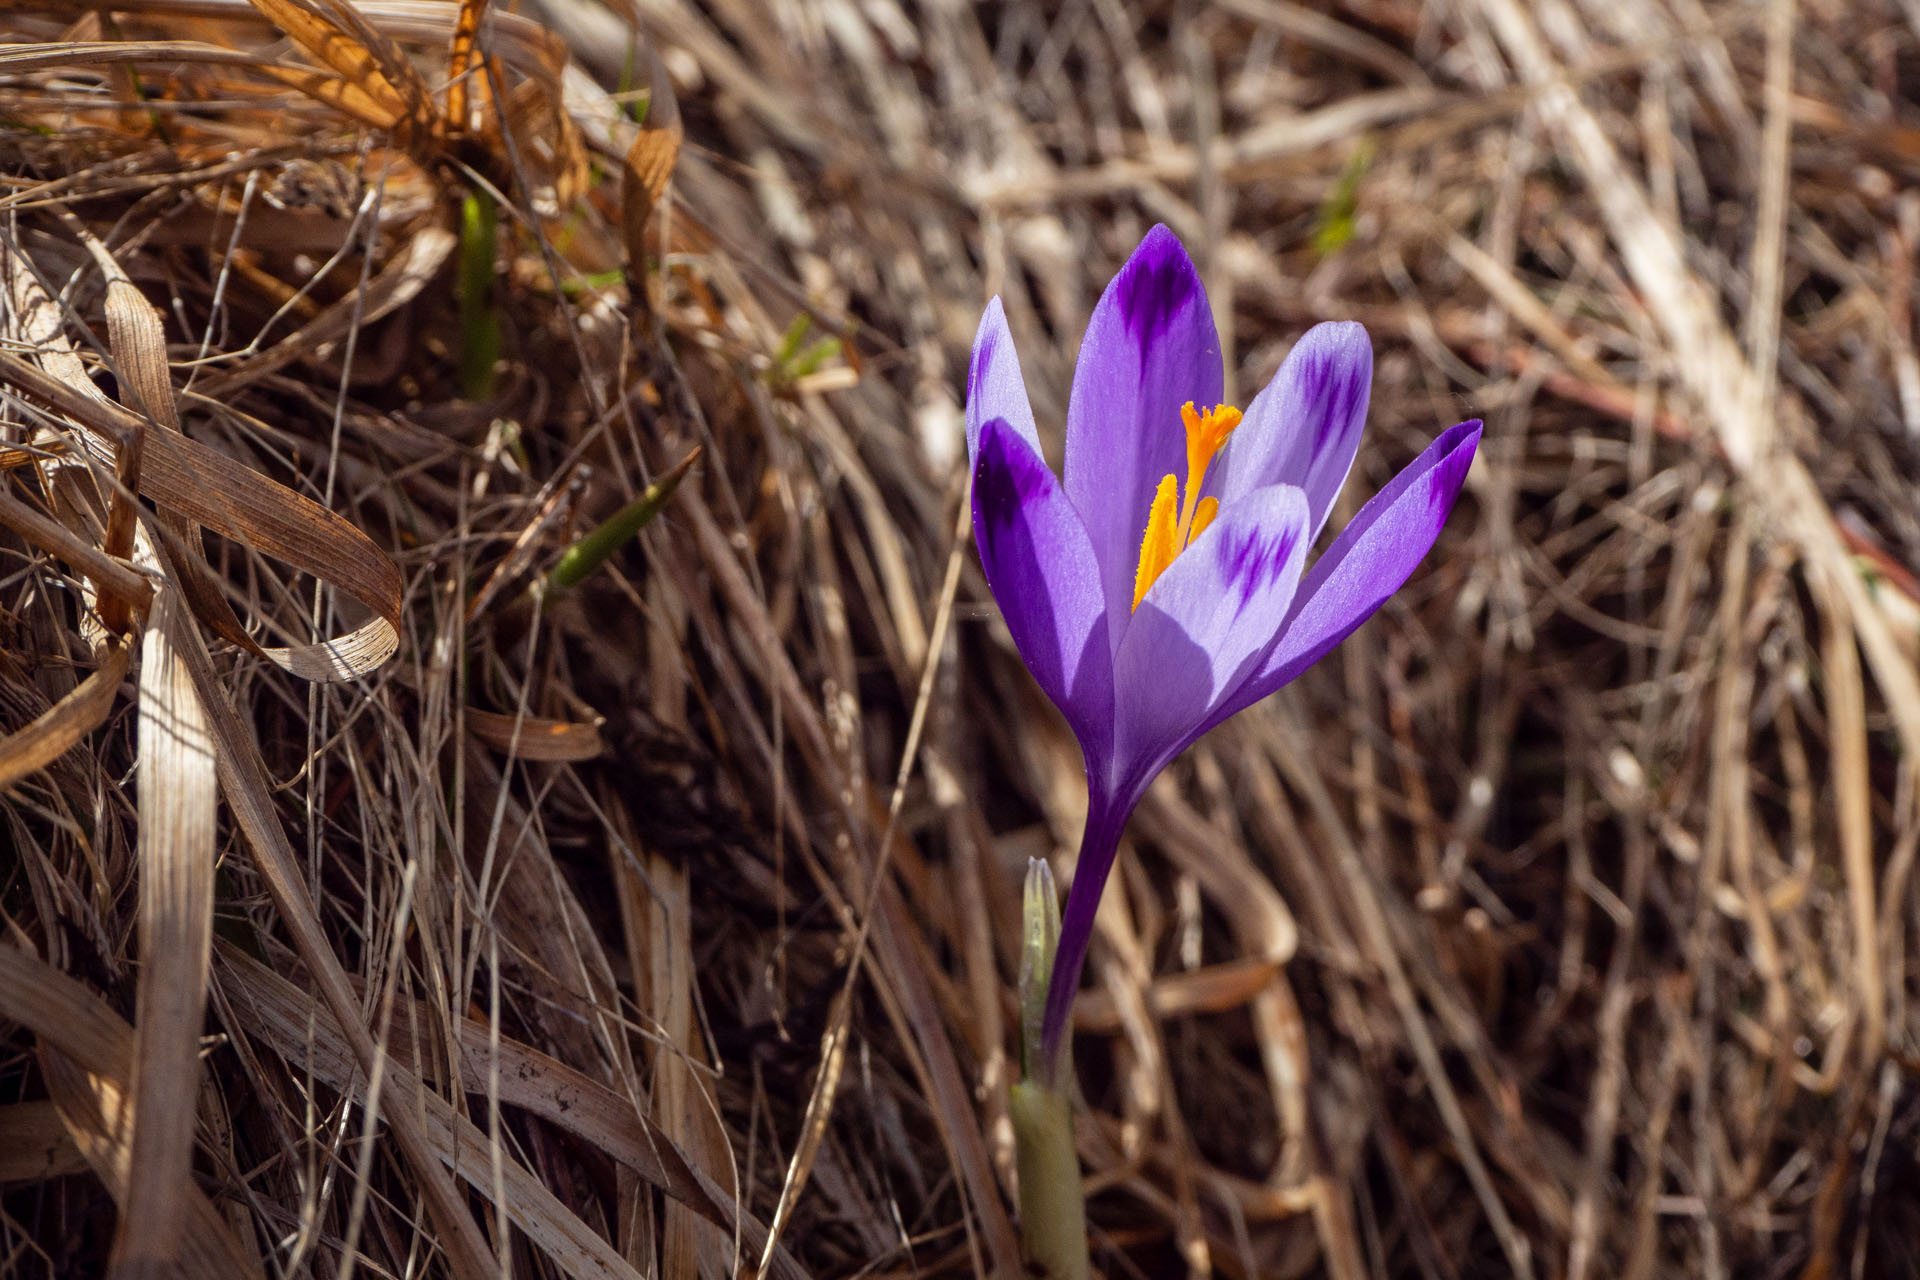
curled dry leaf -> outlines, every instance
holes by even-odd
[[[63,211],[63,221],[81,240],[108,281],[105,303],[111,351],[122,394],[161,430],[179,433],[181,422],[166,353],[161,317],[102,243],[73,216]],[[226,640],[258,655],[262,653],[219,589],[205,563],[199,528],[163,504],[158,510],[161,537],[176,544],[170,566],[195,616]],[[110,496],[106,551],[113,556],[128,556],[133,544],[135,502],[148,432],[136,429],[122,445],[115,463],[115,487]],[[101,613],[110,630],[124,627],[124,612],[103,600]]]
[[[646,264],[645,231],[652,213],[664,198],[680,146],[681,138],[678,128],[643,128],[636,136],[626,155],[623,172],[623,226],[629,261],[629,271],[635,278],[643,278]]]
[[[261,652],[288,670],[311,680],[349,679],[378,667],[397,647],[401,596],[401,575],[392,558],[341,516],[189,437],[159,430],[149,434],[139,483],[141,494],[228,538],[320,578],[359,601],[377,616],[345,635],[309,645],[261,648]],[[62,413],[83,427],[79,443],[106,466],[112,464],[117,442],[145,424],[125,410],[89,397],[11,353],[0,352],[0,381]]]
[[[0,794],[25,775],[47,766],[95,730],[108,717],[130,666],[130,649],[121,643],[107,647],[101,666],[52,707],[14,732],[0,738]]]

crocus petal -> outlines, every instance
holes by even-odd
[[[1308,507],[1304,494],[1294,486],[1273,486],[1247,494],[1224,508],[1214,522],[1186,548],[1146,593],[1115,656],[1116,736],[1114,790],[1121,794],[1146,782],[1202,731],[1216,708],[1234,693],[1271,647],[1298,587],[1307,546]]]
[[[1005,421],[1029,445],[1037,456],[1043,456],[1034,418],[1001,299],[996,295],[988,304],[978,329],[970,360],[966,402],[966,427],[969,462],[977,462],[981,429],[986,421],[997,418]]]
[[[1274,484],[1293,484],[1305,490],[1310,510],[1310,540],[1318,536],[1353,463],[1368,409],[1373,353],[1364,327],[1354,322],[1330,322],[1317,325],[1299,339],[1270,383],[1257,395],[1215,465],[1207,490],[1227,502],[1248,491]]]
[[[1067,717],[1089,759],[1111,751],[1112,668],[1100,574],[1085,527],[1053,472],[1017,430],[1001,418],[983,422],[974,474],[973,503],[974,532],[985,575],[1024,662],[1042,688]]]
[[[1218,403],[1224,386],[1219,341],[1200,277],[1178,239],[1162,225],[1150,231],[1096,304],[1078,358],[1067,414],[1065,488],[1086,524],[1099,565],[1110,616],[1122,624],[1128,619],[1140,547],[1155,488],[1166,474],[1185,475],[1185,438],[1179,408],[1190,400],[1203,409]],[[1108,640],[1117,647],[1126,625],[1115,625]]]
[[[1365,622],[1406,580],[1435,541],[1461,489],[1482,434],[1482,422],[1470,419],[1449,429],[1367,503],[1307,573],[1280,638],[1259,670],[1209,721],[1216,724],[1296,678]]]

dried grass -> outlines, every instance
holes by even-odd
[[[0,50],[0,796],[0,1273],[37,1276],[1017,1274],[1005,1108],[1020,870],[1030,853],[1070,866],[1084,796],[1073,742],[1017,663],[966,545],[958,389],[980,305],[1001,293],[1052,446],[1085,313],[1122,254],[1157,219],[1185,237],[1206,274],[1243,401],[1312,320],[1363,319],[1379,355],[1373,414],[1345,513],[1446,423],[1484,414],[1487,443],[1441,547],[1383,615],[1293,688],[1207,738],[1147,798],[1101,916],[1077,1042],[1095,1252],[1108,1275],[1920,1275],[1914,856],[1920,849],[1920,361],[1914,343],[1920,16],[1911,5],[1677,0],[1008,5],[544,0],[516,15],[434,0],[142,0],[111,11],[12,6]],[[622,511],[645,529],[592,572],[594,526]]]

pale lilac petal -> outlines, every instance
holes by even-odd
[[[1372,370],[1372,351],[1365,329],[1356,322],[1330,322],[1317,325],[1299,339],[1270,383],[1256,397],[1216,462],[1206,489],[1225,503],[1246,492],[1273,484],[1293,484],[1305,490],[1310,510],[1310,539],[1317,538],[1353,463],[1366,418]]]
[[[1306,496],[1294,486],[1272,486],[1245,495],[1220,511],[1215,521],[1178,556],[1142,599],[1115,657],[1116,723],[1115,790],[1122,790],[1138,775],[1141,784],[1196,737],[1221,702],[1230,697],[1271,648],[1298,586],[1308,544]]]
[[[1069,720],[1089,760],[1103,756],[1111,750],[1113,704],[1111,655],[1099,573],[1085,527],[1052,471],[1013,425],[994,417],[982,423],[973,486],[974,533],[984,572],[1021,656],[1038,683]]]
[[[1066,422],[1065,490],[1086,523],[1100,569],[1110,615],[1118,622],[1108,639],[1117,647],[1132,603],[1138,557],[1154,491],[1164,475],[1185,476],[1185,436],[1179,409],[1189,400],[1204,410],[1218,403],[1224,385],[1219,341],[1201,279],[1177,238],[1162,225],[1151,230],[1095,306],[1078,358]]]
[[[1010,425],[1038,456],[1043,456],[1032,411],[1001,299],[996,295],[988,304],[979,326],[970,359],[966,403],[966,428],[969,462],[976,463],[982,424],[997,417]]]
[[[1365,622],[1406,580],[1435,541],[1463,485],[1482,433],[1481,421],[1469,420],[1449,429],[1362,508],[1305,576],[1282,634],[1259,671],[1209,721],[1216,724],[1296,678]]]

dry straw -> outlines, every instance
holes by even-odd
[[[1914,943],[1920,728],[1920,359],[1914,345],[1920,31],[1910,5],[1646,0],[1007,5],[546,0],[514,14],[433,0],[141,0],[109,10],[9,6],[0,84],[0,1272],[30,1276],[1019,1274],[1006,1103],[1022,871],[1035,854],[1069,879],[1083,796],[1073,741],[1020,670],[965,540],[959,383],[983,300],[1002,294],[1048,447],[1057,450],[1074,349],[1100,283],[1156,220],[1195,247],[1243,401],[1312,322],[1356,318],[1375,336],[1374,423],[1349,491],[1371,493],[1445,423],[1482,415],[1488,435],[1448,533],[1407,592],[1320,669],[1194,749],[1146,798],[1103,908],[1075,1037],[1095,1265],[1109,1274],[1657,1277],[1900,1273],[1915,1231]],[[638,510],[632,542],[588,536]]]

